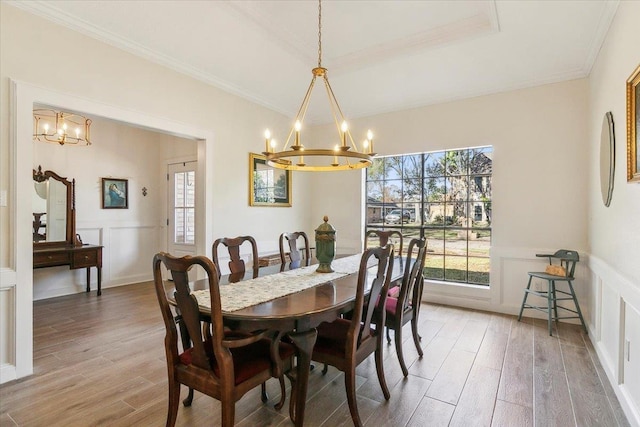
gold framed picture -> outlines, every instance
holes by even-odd
[[[640,126],[640,66],[639,64],[627,81],[627,182],[640,182],[640,161],[639,140],[640,138],[638,130]]]
[[[274,168],[270,166],[266,163],[266,157],[255,153],[250,153],[249,164],[249,206],[291,207],[292,203],[291,196],[292,180],[292,176],[291,171]]]

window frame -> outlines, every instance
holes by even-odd
[[[442,259],[441,275],[425,275],[425,280],[461,285],[476,285],[488,289],[490,285],[490,275],[492,227],[491,206],[492,202],[493,146],[483,146],[443,150],[413,154],[376,157],[373,162],[382,162],[374,165],[375,173],[370,166],[365,175],[365,201],[364,236],[370,230],[398,230],[407,238],[419,237],[441,242],[442,246],[431,244],[427,258],[431,257],[432,265],[438,256]],[[386,222],[385,216],[394,209],[400,209],[403,213],[409,204],[414,212],[415,222],[407,225],[401,219],[397,224]],[[459,254],[447,249],[447,242],[452,246],[464,242]],[[420,155],[420,174],[416,173],[415,158]],[[481,207],[483,220],[476,221],[477,207]],[[412,159],[413,164],[410,170],[405,170],[406,159]],[[470,262],[481,265],[480,270],[470,269]],[[442,239],[429,239],[438,233],[442,233]],[[465,212],[460,223],[457,219],[459,212]],[[488,247],[484,248],[482,244],[488,237]],[[386,171],[389,166],[395,170]],[[479,240],[478,244],[469,244]],[[442,218],[439,223],[438,216]]]

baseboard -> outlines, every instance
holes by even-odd
[[[3,384],[14,380],[17,379],[16,369],[15,365],[6,364],[2,364],[1,366],[0,364],[0,384]]]

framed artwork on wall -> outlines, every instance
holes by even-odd
[[[102,178],[102,184],[101,188],[102,198],[102,209],[128,209],[128,179]]]
[[[627,182],[640,182],[640,159],[639,142],[640,136],[638,130],[640,127],[640,66],[639,64],[627,81],[627,172]]]
[[[250,153],[249,166],[249,206],[256,206],[290,207],[292,205],[291,192],[292,178],[291,171],[274,168],[270,166],[266,163],[266,157],[255,153]]]

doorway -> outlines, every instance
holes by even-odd
[[[189,161],[191,162],[173,163],[168,165],[167,172],[168,183],[167,188],[168,215],[167,224],[167,246],[168,252],[175,256],[180,257],[188,255],[194,256],[196,252],[196,235],[195,231],[196,205],[196,183],[197,161]]]
[[[14,313],[14,321],[1,325],[0,336],[4,337],[0,343],[1,351],[6,352],[0,376],[1,383],[29,375],[33,372],[33,330],[32,307],[33,302],[32,217],[31,199],[15,196],[19,194],[29,194],[32,189],[32,144],[21,143],[31,139],[33,124],[32,110],[35,104],[62,106],[73,111],[82,111],[89,114],[141,127],[197,140],[197,179],[199,183],[196,196],[200,214],[196,218],[196,234],[204,237],[197,242],[197,252],[204,253],[206,247],[212,245],[213,221],[205,210],[213,205],[212,191],[206,191],[213,181],[213,135],[211,131],[172,121],[164,117],[152,116],[128,109],[53,91],[21,82],[10,80],[11,99],[10,142],[10,150],[14,153],[10,163],[10,181],[14,183],[10,197],[10,222],[15,225],[8,236],[10,249],[10,271],[3,274],[3,285],[12,296],[7,311]]]

